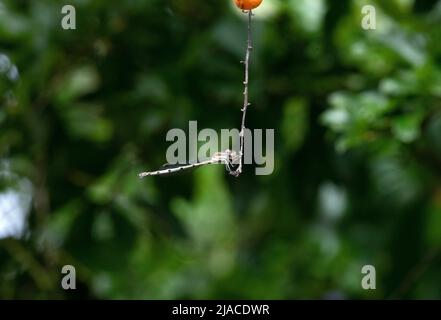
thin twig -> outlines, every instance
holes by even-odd
[[[246,51],[245,60],[241,62],[244,64],[245,72],[244,89],[243,93],[244,97],[244,101],[242,111],[242,120],[240,134],[240,155],[238,168],[230,173],[236,177],[237,177],[241,174],[243,169],[244,147],[245,124],[247,109],[250,105],[249,98],[249,67],[251,52],[253,50],[252,31],[251,24],[253,15],[252,10],[248,10],[248,32],[247,47]]]

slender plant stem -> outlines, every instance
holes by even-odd
[[[249,98],[249,68],[251,52],[253,50],[252,31],[251,25],[252,23],[252,18],[253,14],[251,9],[247,12],[248,14],[248,32],[247,45],[245,59],[242,63],[244,64],[245,74],[244,87],[243,96],[244,94],[244,99],[242,111],[242,118],[240,134],[240,153],[239,164],[237,170],[231,172],[231,174],[237,177],[241,174],[243,170],[244,150],[245,124],[247,109],[250,105]]]

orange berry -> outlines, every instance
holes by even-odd
[[[237,7],[243,10],[251,10],[256,8],[261,4],[263,0],[235,0],[235,3]]]

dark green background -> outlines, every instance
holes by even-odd
[[[140,171],[156,169],[165,162],[166,134],[170,128],[188,129],[188,120],[197,120],[199,128],[238,128],[241,118],[243,67],[239,62],[244,57],[246,37],[246,16],[232,6],[232,0],[164,0],[94,1],[0,0],[0,54],[4,54],[0,77],[0,215],[4,226],[8,216],[27,213],[27,228],[20,234],[0,239],[0,298],[120,298],[139,299],[182,298],[420,298],[441,298],[441,1],[419,0],[350,1],[346,0],[265,0],[255,13],[250,95],[252,104],[247,121],[248,128],[275,128],[275,172],[268,176],[254,176],[254,166],[247,166],[241,178],[229,177],[221,166],[208,167],[178,176],[137,179]],[[63,291],[60,286],[62,265],[75,265],[77,273],[77,291]],[[361,28],[361,7],[368,3],[377,7],[377,30],[366,31]],[[72,3],[77,9],[77,31],[61,29],[61,6]],[[361,289],[361,267],[367,264],[375,265],[377,273],[376,290]],[[21,207],[13,207],[3,199],[7,192],[20,195]]]

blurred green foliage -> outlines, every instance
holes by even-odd
[[[33,0],[0,0],[0,230],[14,229],[0,238],[0,298],[127,298],[131,299],[196,298],[441,298],[441,1],[387,0],[265,0],[254,18],[255,43],[251,71],[251,107],[247,121],[249,128],[276,128],[275,171],[271,176],[255,176],[253,166],[245,166],[245,173],[238,180],[227,175],[221,167],[209,167],[178,176],[138,179],[137,172],[156,168],[165,162],[166,132],[172,128],[188,128],[188,120],[198,120],[199,128],[236,128],[240,125],[243,69],[239,63],[243,58],[246,36],[246,17],[227,0],[133,0],[129,1],[71,0],[77,11],[77,31],[61,29],[61,9],[65,1]],[[60,288],[61,268],[68,263],[77,267],[78,290],[66,292]],[[361,28],[361,7],[372,3],[377,9],[377,30],[366,31]],[[377,271],[377,290],[365,291],[360,286],[364,264],[373,264]],[[25,218],[25,228],[8,223]]]

